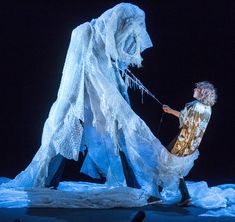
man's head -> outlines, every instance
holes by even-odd
[[[198,100],[202,103],[206,105],[212,106],[216,103],[217,97],[217,91],[213,84],[207,81],[203,81],[195,84],[195,87],[193,97]]]

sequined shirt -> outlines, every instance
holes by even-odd
[[[197,100],[196,100],[189,103],[187,103],[182,111],[180,111],[179,121],[180,123],[180,132],[170,152],[178,156],[186,156],[192,154],[198,147],[201,141],[211,116],[211,107],[203,104]]]

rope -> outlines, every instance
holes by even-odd
[[[162,113],[159,123],[157,131],[157,132],[158,137],[160,133],[160,129],[163,121],[163,116],[164,118],[165,113],[163,110]]]
[[[134,84],[138,86],[138,87],[141,91],[146,93],[159,103],[162,107],[163,105],[163,103],[157,98],[156,97],[156,96],[145,87],[138,78],[136,78],[134,74],[127,68],[124,73],[119,67],[117,67],[121,72],[122,76],[125,76],[123,77],[128,78],[128,82],[134,83]],[[163,110],[162,113],[159,123],[157,131],[157,135],[159,136],[160,130],[163,120],[165,112]],[[131,76],[126,73],[126,70],[130,75],[131,73]]]

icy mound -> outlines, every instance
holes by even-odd
[[[12,189],[0,187],[0,207],[3,208],[41,207],[58,208],[58,207],[65,208],[97,208],[101,209],[105,208],[124,207],[139,207],[147,205],[148,194],[142,190],[123,186],[119,187],[83,182],[61,182],[57,190],[47,188],[17,189]],[[187,182],[192,201],[193,206],[202,208],[209,211],[199,216],[208,216],[217,217],[226,216],[235,217],[235,185],[231,184],[226,184],[212,187],[208,187],[207,182],[201,181],[203,182]],[[178,201],[179,197],[176,193],[174,196],[168,197],[163,195],[163,204],[169,204]]]
[[[144,193],[143,190],[126,187],[115,187],[102,185],[98,184],[74,182],[61,182],[57,190],[46,188],[18,189],[0,188],[0,207],[5,208],[13,208],[32,207],[67,208],[103,208],[126,207],[138,207],[146,205],[146,201],[147,197]]]

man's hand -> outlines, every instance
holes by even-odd
[[[167,105],[164,104],[162,107],[164,111],[164,112],[169,113],[171,113],[172,109]]]
[[[179,112],[175,110],[174,110],[167,105],[164,104],[162,107],[164,111],[165,112],[173,115],[179,118],[180,114],[180,112]]]

